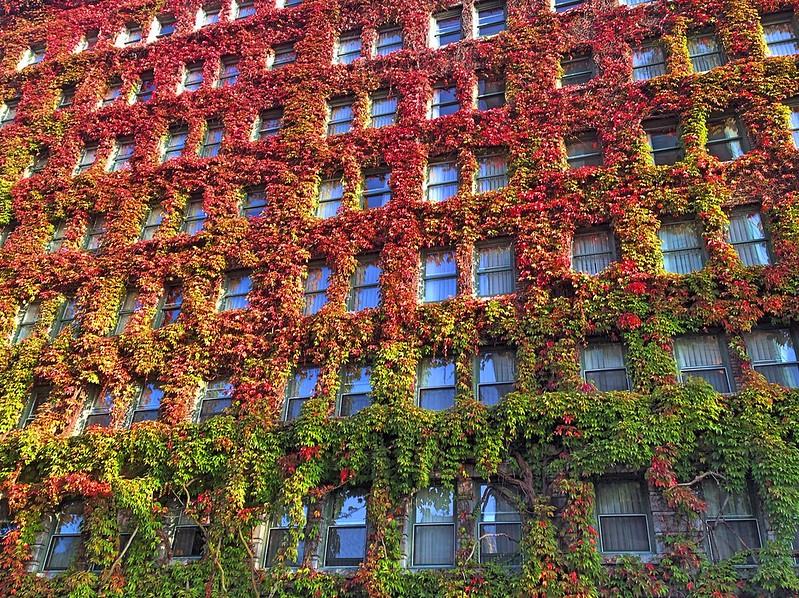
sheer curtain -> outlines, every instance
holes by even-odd
[[[702,243],[697,224],[693,222],[685,222],[683,223],[663,224],[657,232],[660,239],[664,263],[664,269],[668,272],[680,274],[685,274],[702,269],[704,262],[704,255]]]
[[[500,155],[486,156],[479,159],[478,184],[478,193],[493,191],[506,187],[508,183],[507,166],[507,157]]]
[[[481,484],[480,491],[480,523],[478,531],[478,536],[480,543],[480,562],[487,562],[500,560],[507,563],[518,564],[520,554],[521,518],[516,506],[509,496],[510,490],[502,488],[498,489],[491,485]]]
[[[425,257],[424,274],[424,302],[438,302],[455,296],[457,291],[457,270],[454,252],[450,251],[430,253]]]
[[[629,387],[623,349],[620,343],[598,343],[587,345],[581,355],[585,380],[600,391],[628,390]]]
[[[573,243],[573,269],[578,272],[594,275],[605,269],[613,261],[613,248],[611,234],[607,231],[599,231],[579,234],[574,236]]]
[[[487,297],[512,293],[515,289],[514,272],[514,261],[512,248],[508,245],[487,247],[478,249],[477,280],[477,295],[483,297]]]
[[[380,301],[379,278],[382,270],[374,263],[359,265],[353,275],[352,286],[354,294],[351,309],[353,311],[377,307]]]
[[[453,491],[435,485],[418,492],[415,499],[413,551],[413,566],[417,567],[432,566],[454,566],[455,538],[454,501]]]
[[[486,350],[480,354],[479,361],[478,400],[488,405],[496,405],[507,393],[512,391],[515,385],[516,373],[516,360],[515,353],[509,350]]]
[[[702,378],[708,382],[718,391],[724,393],[731,392],[726,368],[722,356],[718,337],[714,335],[705,335],[707,336],[689,337],[674,340],[674,351],[679,370],[682,378],[690,376]]]
[[[596,484],[597,509],[599,516],[601,548],[603,552],[647,552],[651,550],[647,512],[640,482],[635,481],[620,481]]]
[[[763,265],[768,265],[771,261],[761,216],[759,212],[747,212],[731,214],[728,232],[728,240],[735,248],[744,266]]]
[[[755,369],[767,378],[768,382],[777,383],[790,388],[799,387],[799,365],[794,344],[790,331],[786,329],[769,331],[756,331],[745,335],[745,339],[749,356]]]
[[[431,202],[442,202],[456,195],[458,191],[459,181],[459,175],[457,167],[454,162],[445,162],[447,163],[434,164],[430,165],[428,171],[428,200]]]

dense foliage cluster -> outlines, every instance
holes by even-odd
[[[799,92],[799,71],[793,57],[766,57],[760,17],[798,6],[790,0],[656,0],[630,8],[599,0],[556,14],[545,0],[508,0],[507,30],[488,39],[467,39],[440,49],[428,48],[430,15],[456,2],[309,0],[288,9],[255,0],[255,15],[221,21],[196,30],[198,2],[158,0],[31,2],[7,2],[0,18],[0,102],[19,100],[15,119],[0,129],[0,223],[12,229],[0,253],[0,381],[0,491],[14,523],[0,543],[0,594],[23,596],[248,596],[687,596],[796,595],[799,589],[791,546],[799,521],[799,393],[769,383],[748,365],[742,335],[757,325],[791,326],[799,320],[799,166],[784,104]],[[466,530],[455,569],[410,573],[399,565],[407,498],[435,478],[449,484],[471,477],[519,481],[524,495],[524,562],[518,570],[478,566]],[[304,507],[343,486],[368,489],[370,534],[367,558],[351,577],[282,565],[263,570],[248,538],[261,522],[286,513],[301,527]],[[593,479],[609,471],[641,471],[682,521],[682,532],[659,539],[667,550],[650,564],[623,557],[606,566],[596,549]],[[760,566],[744,575],[730,563],[711,564],[702,554],[702,533],[692,524],[704,508],[691,482],[712,471],[732,490],[755,486],[772,535],[758,556]],[[721,330],[742,364],[739,393],[721,395],[702,382],[679,384],[670,347],[675,334]],[[48,579],[25,569],[46,516],[79,499],[84,506],[84,548],[70,572]],[[463,181],[472,180],[481,150],[507,150],[513,172],[507,188],[477,195],[464,181],[455,197],[439,204],[424,201],[424,172],[431,157],[456,158]],[[579,350],[590,336],[624,341],[633,391],[598,394],[580,380]],[[500,237],[514,240],[517,293],[487,300],[473,297],[472,262],[475,244]],[[518,389],[490,408],[474,399],[471,362],[480,345],[511,345],[518,354]],[[664,273],[657,231],[662,219],[698,218],[709,258],[703,270],[683,276]],[[774,265],[745,268],[724,236],[730,206],[760,205],[770,225]],[[456,407],[438,413],[414,406],[414,383],[420,358],[445,355],[457,360]],[[169,502],[178,500],[207,525],[205,559],[172,565],[162,521]],[[420,251],[438,247],[456,248],[459,295],[434,305],[419,303]],[[619,259],[595,277],[571,271],[570,249],[573,232],[610,224],[619,244]],[[672,166],[652,166],[641,119],[664,113],[679,115],[686,158]],[[734,162],[721,163],[705,151],[707,117],[721,112],[742,117],[752,149]],[[366,54],[385,22],[401,26],[406,48],[386,56],[333,65],[334,42],[340,33],[361,30]],[[372,363],[373,404],[350,418],[332,417],[343,364]],[[380,307],[350,313],[345,302],[358,256],[377,255],[380,269]],[[209,120],[225,123],[221,154],[207,159],[192,151],[162,164],[160,149],[172,126],[187,126],[187,149],[200,146]],[[236,387],[230,411],[201,425],[189,421],[202,382],[228,376]],[[321,367],[316,393],[293,422],[281,422],[286,381],[299,364]],[[705,74],[691,74],[685,33],[712,29],[723,42],[727,63]],[[654,37],[666,45],[668,74],[642,82],[631,81],[631,46]],[[603,166],[566,169],[563,139],[596,128],[605,151]],[[125,429],[138,380],[158,380],[165,391],[158,420]],[[358,209],[361,171],[380,165],[391,168],[392,200],[382,209]],[[332,271],[327,303],[317,314],[303,317],[303,282],[308,261],[323,261]],[[223,273],[242,268],[253,273],[247,310],[217,310]],[[562,55],[590,47],[599,75],[582,86],[558,87]],[[77,433],[89,390],[95,385],[113,395],[112,427]],[[473,89],[480,72],[506,78],[508,103],[490,110],[471,109]],[[396,125],[367,128],[368,96],[381,88],[399,96]],[[344,173],[343,207],[335,218],[314,217],[320,180]],[[355,98],[353,131],[326,137],[326,100],[344,96]],[[426,118],[433,87],[439,81],[454,82],[462,109],[447,117]],[[152,328],[165,283],[184,286],[182,312],[176,323]],[[156,92],[147,102],[98,104],[115,76],[125,99],[151,70]],[[243,188],[264,186],[269,201],[265,216],[247,219],[238,212]],[[194,236],[179,231],[187,200],[200,192],[208,223]],[[254,142],[252,130],[261,110],[283,107],[280,134]],[[65,297],[76,297],[80,330],[48,332]],[[119,304],[129,289],[137,289],[139,306],[123,334],[112,335]],[[129,168],[109,173],[102,166],[123,137],[135,141]],[[41,305],[39,321],[27,339],[11,344],[22,306]],[[24,430],[18,424],[33,385],[50,387],[47,400]],[[214,86],[221,58],[239,56],[241,73],[233,86]],[[137,241],[143,220],[156,202],[164,207],[163,222],[153,240]],[[145,42],[155,14],[176,16],[174,35]],[[101,214],[107,231],[98,251],[80,249],[87,228]],[[281,69],[268,68],[273,47],[293,42],[297,61]],[[177,94],[186,64],[203,64],[203,85]],[[143,26],[143,42],[118,48],[116,37],[132,23]],[[95,165],[74,175],[84,147],[97,144]],[[17,68],[27,51],[42,42],[46,49],[42,62]],[[59,222],[67,223],[61,250],[45,250]],[[100,32],[94,48],[75,51],[91,31]],[[25,177],[26,168],[47,155],[47,164]],[[134,530],[135,538],[122,546],[119,533]],[[66,106],[61,97],[71,85],[75,96]]]

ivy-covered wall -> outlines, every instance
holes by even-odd
[[[799,321],[799,166],[784,103],[799,93],[799,74],[794,57],[766,57],[760,16],[795,11],[799,2],[784,0],[655,0],[631,8],[597,0],[556,15],[545,0],[508,0],[506,31],[488,39],[468,39],[437,50],[428,49],[430,16],[456,2],[307,0],[290,9],[255,0],[256,15],[233,21],[224,2],[221,22],[194,31],[198,2],[155,0],[43,3],[5,2],[0,13],[0,101],[19,99],[16,117],[0,129],[0,222],[10,229],[0,258],[0,489],[12,522],[0,542],[0,594],[22,596],[793,596],[799,589],[790,545],[799,524],[799,393],[770,384],[749,365],[743,334],[757,326],[791,327]],[[515,570],[477,566],[468,536],[462,540],[456,569],[411,574],[400,566],[407,498],[434,479],[451,485],[471,476],[520,482],[524,500],[523,566]],[[366,560],[351,577],[283,566],[261,569],[250,538],[261,522],[288,512],[300,532],[304,503],[316,504],[341,486],[367,489],[370,537]],[[674,512],[676,533],[659,538],[666,550],[647,565],[628,557],[605,565],[597,552],[593,480],[609,471],[638,471]],[[704,507],[694,482],[711,474],[733,491],[752,483],[772,530],[754,570],[708,562],[697,519]],[[702,382],[678,383],[671,346],[674,335],[708,331],[723,335],[740,367],[737,394],[721,395]],[[84,505],[83,544],[71,570],[48,579],[28,570],[33,550],[52,514],[77,501]],[[471,261],[476,243],[500,237],[514,240],[517,293],[487,300],[474,298]],[[633,392],[597,393],[581,382],[578,355],[587,337],[623,341]],[[517,350],[517,390],[490,409],[474,399],[472,361],[478,347],[498,343]],[[703,270],[682,276],[664,273],[657,231],[662,219],[697,218],[709,258]],[[774,264],[745,268],[724,235],[731,206],[759,205],[768,224]],[[427,356],[455,356],[458,392],[454,409],[436,413],[415,406],[416,365]],[[163,515],[175,500],[208,525],[205,558],[190,564],[172,564]],[[459,268],[457,297],[437,304],[419,304],[420,251],[455,247]],[[619,246],[618,259],[596,277],[571,271],[572,234],[599,224],[611,227]],[[652,166],[641,121],[658,113],[678,116],[686,158],[673,166]],[[747,130],[752,149],[734,162],[721,163],[705,151],[708,116],[738,114]],[[342,366],[372,363],[372,405],[349,418],[333,417]],[[346,299],[357,256],[375,254],[380,268],[380,308],[347,313]],[[458,196],[435,205],[424,201],[423,183],[429,158],[457,158],[462,182]],[[510,184],[499,191],[475,194],[470,185],[481,150],[506,149],[512,168]],[[229,377],[236,388],[229,413],[199,425],[189,421],[202,383]],[[322,367],[316,391],[294,422],[281,423],[286,381],[298,365]],[[713,30],[723,44],[726,65],[692,75],[685,34]],[[392,199],[386,207],[361,211],[357,195],[362,170],[384,164],[391,169]],[[659,39],[667,51],[667,74],[644,82],[632,82],[631,45]],[[563,139],[596,128],[603,145],[603,166],[567,170]],[[324,309],[303,317],[303,282],[308,262],[322,260],[333,271]],[[159,381],[165,391],[158,420],[126,428],[138,381]],[[253,271],[247,310],[217,311],[222,275],[237,267]],[[584,85],[559,88],[560,58],[572,50],[592,50],[598,76]],[[478,72],[506,78],[508,104],[485,112],[470,108]],[[141,23],[145,40],[155,14],[176,15],[174,35],[119,48],[114,40],[127,23]],[[320,221],[313,213],[320,180],[342,172],[346,191],[338,216]],[[346,95],[355,97],[355,125],[349,134],[325,137],[326,100]],[[385,87],[399,96],[397,124],[379,129],[366,126],[369,94]],[[112,395],[111,427],[78,431],[93,386]],[[174,324],[152,329],[164,284],[183,284],[182,313]],[[454,82],[462,109],[432,121],[426,111],[436,82]],[[406,48],[382,58],[369,58],[378,26],[400,24]],[[361,31],[365,57],[348,66],[332,64],[336,36]],[[249,220],[238,216],[243,187],[264,185],[269,201],[265,216]],[[186,200],[199,191],[209,220],[195,236],[179,232]],[[276,137],[253,142],[252,129],[261,109],[283,107],[283,126]],[[187,151],[163,165],[159,150],[171,124],[188,124]],[[65,297],[76,297],[80,330],[51,337],[50,327]],[[221,156],[197,156],[208,118],[226,126]],[[115,173],[103,170],[117,138],[136,140],[130,167]],[[112,335],[119,303],[128,289],[138,290],[139,305],[124,334]],[[27,340],[11,343],[22,306],[39,303],[40,318]],[[220,56],[240,56],[241,75],[230,87],[214,87]],[[197,91],[178,93],[183,66],[204,60],[204,82]],[[89,221],[103,214],[107,231],[98,251],[80,249]],[[146,212],[160,202],[165,216],[154,240],[137,241]],[[145,103],[125,102],[143,72],[153,70],[156,94]],[[28,426],[18,426],[33,386],[51,389]],[[271,47],[293,41],[296,63],[270,71]],[[85,173],[73,175],[83,147],[97,142],[97,161]],[[98,108],[112,76],[122,80],[122,99]],[[46,42],[43,61],[17,69],[29,47]],[[46,251],[59,221],[67,224],[62,249]],[[95,48],[75,51],[90,30],[100,31]],[[63,86],[76,86],[72,105],[57,107]],[[22,174],[45,151],[50,158],[39,173]],[[464,0],[464,27],[471,27],[472,0]],[[123,547],[119,533],[135,531]]]

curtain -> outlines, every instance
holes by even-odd
[[[50,551],[45,564],[44,569],[50,571],[67,570],[71,564],[81,540],[80,535],[73,536],[61,536],[53,537],[51,541]]]
[[[478,192],[480,193],[498,190],[508,185],[507,166],[507,158],[504,156],[487,156],[479,159],[478,186]]]
[[[378,286],[381,270],[376,264],[362,264],[357,267],[353,275],[352,286],[354,293],[351,309],[355,311],[379,306],[380,296],[380,291]]]
[[[769,54],[773,56],[788,56],[799,53],[799,45],[794,34],[792,25],[790,21],[786,20],[785,22],[766,24],[763,25],[763,31]]]
[[[661,248],[663,252],[664,268],[667,272],[685,274],[701,269],[704,263],[704,255],[702,249],[701,240],[696,224],[692,222],[662,225],[658,232],[661,243]]]
[[[723,364],[718,338],[715,334],[706,336],[675,339],[674,344],[675,356],[680,369],[700,367],[718,366]]]
[[[757,520],[752,519],[746,520],[718,520],[708,521],[712,554],[715,560],[728,559],[739,551],[760,548],[761,542]],[[745,563],[749,564],[756,564],[753,558],[749,557]]]
[[[343,104],[345,105],[332,106],[330,109],[330,117],[328,123],[328,135],[340,134],[349,132],[353,117],[351,104]]]
[[[689,38],[687,42],[689,54],[692,64],[694,72],[699,73],[706,72],[718,66],[722,66],[722,58],[716,37],[710,34]]]
[[[453,492],[449,489],[434,486],[419,491],[415,499],[414,540],[414,548],[413,561],[414,566],[445,566],[454,564],[454,538],[455,534]]]
[[[500,246],[480,249],[478,253],[477,276],[477,295],[483,297],[487,297],[512,293],[515,289],[515,278],[513,268],[513,252],[509,246]]]
[[[760,213],[756,212],[748,212],[746,213],[735,213],[731,215],[728,231],[728,242],[733,244],[740,258],[745,266],[758,265],[767,265],[771,262],[766,241],[766,237]]]
[[[374,99],[372,103],[372,127],[377,128],[392,125],[395,121],[397,106],[397,97],[389,97],[387,98]]]
[[[666,74],[665,63],[665,57],[662,49],[658,46],[647,46],[649,47],[639,48],[633,52],[633,71],[635,80],[644,80]]]
[[[625,368],[622,346],[618,343],[600,343],[596,344],[590,344],[586,346],[582,353],[584,370],[601,370],[621,368]]]
[[[650,550],[649,532],[646,511],[640,483],[636,481],[621,481],[609,483],[596,484],[597,509],[599,517],[601,543],[603,552],[646,552]]]
[[[432,202],[439,202],[444,201],[457,194],[459,185],[458,176],[458,170],[455,163],[431,164],[428,170],[428,200]]]
[[[515,369],[516,362],[515,355],[512,351],[506,350],[498,350],[494,351],[488,351],[481,353],[479,365],[479,383],[515,382]]]

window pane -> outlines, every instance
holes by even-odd
[[[597,231],[597,232],[578,234],[574,236],[572,250],[572,266],[575,271],[593,275],[597,274],[609,266],[613,260],[614,250],[610,231]]]
[[[751,519],[749,520],[721,520],[708,522],[710,533],[711,548],[714,559],[720,560],[729,558],[739,551],[760,548],[761,544],[757,520]],[[747,559],[747,564],[755,564],[754,559]]]
[[[52,537],[50,551],[45,564],[44,569],[50,571],[56,571],[68,569],[72,562],[81,540],[79,535],[75,536]]]
[[[203,530],[198,526],[189,526],[185,527],[179,527],[175,532],[175,536],[173,546],[173,555],[178,558],[196,558],[202,556],[205,542]]]
[[[769,55],[776,56],[789,56],[793,54],[799,53],[799,45],[791,18],[778,22],[763,24],[764,37],[766,42]]]
[[[627,516],[623,517],[605,516],[600,517],[600,525],[601,551],[606,552],[649,552],[650,549],[646,516]]]
[[[517,565],[521,563],[520,545],[521,535],[521,525],[517,523],[489,524],[483,524],[479,525],[480,549],[480,563],[495,562],[508,565]]]
[[[702,247],[702,242],[696,223],[691,222],[662,225],[658,231],[664,262],[664,270],[671,273],[686,274],[701,269],[704,264],[704,253]]]
[[[721,49],[714,35],[710,34],[705,34],[701,35],[696,35],[688,38],[687,43],[690,58],[694,72],[699,73],[703,73],[723,64],[723,58],[721,53]]]
[[[366,526],[354,526],[352,527],[335,527],[328,530],[325,559],[325,566],[336,567],[355,567],[362,563],[366,554]]]
[[[633,76],[634,80],[644,80],[666,74],[665,61],[665,54],[660,46],[653,45],[640,48],[633,50]]]

